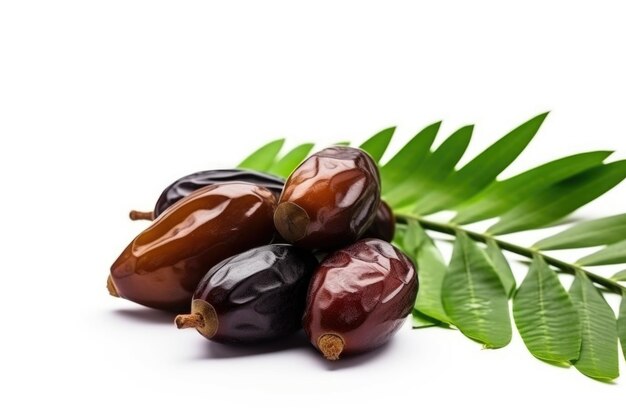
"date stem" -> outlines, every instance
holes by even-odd
[[[178,329],[195,328],[204,327],[204,319],[201,313],[193,313],[191,314],[185,314],[176,316],[175,323]]]
[[[345,345],[343,339],[339,336],[335,334],[325,334],[320,336],[318,340],[318,347],[319,349],[326,359],[333,361],[338,360],[340,356],[344,349]]]
[[[113,282],[111,275],[109,275],[107,281],[107,289],[110,295],[114,297],[119,297],[119,295],[116,288]]]
[[[151,212],[144,212],[140,211],[132,210],[129,212],[129,216],[132,221],[138,220],[154,220],[154,213],[150,211]]]

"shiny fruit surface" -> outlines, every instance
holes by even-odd
[[[252,249],[224,260],[209,271],[199,284],[192,302],[190,314],[178,316],[176,322],[179,327],[195,327],[202,335],[214,341],[225,343],[249,343],[267,341],[288,335],[300,328],[309,281],[317,263],[316,258],[307,250],[286,244],[273,244]]]
[[[386,343],[399,328],[412,310],[417,295],[418,283],[415,267],[409,258],[389,243],[378,239],[363,239],[328,256],[317,268],[310,285],[303,322],[303,326],[312,344],[322,352],[326,358],[333,360],[342,355],[368,351]]]
[[[203,187],[178,202],[168,209],[132,241],[112,265],[109,286],[116,295],[146,306],[164,310],[177,311],[187,310],[196,286],[209,269],[224,259],[251,248],[271,242],[274,235],[272,217],[276,201],[274,195],[266,188],[249,183],[233,182]]]
[[[325,149],[312,155],[296,168],[285,183],[274,218],[276,229],[286,241],[311,249],[325,249],[338,247],[355,242],[373,222],[380,202],[380,181],[378,169],[375,163],[367,153],[355,148],[337,146]]]

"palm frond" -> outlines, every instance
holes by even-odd
[[[394,243],[415,260],[420,275],[420,287],[413,315],[413,327],[453,326],[472,339],[492,348],[504,347],[511,340],[511,325],[507,299],[512,297],[514,322],[530,352],[542,360],[555,363],[571,363],[584,374],[597,379],[614,379],[618,374],[615,348],[619,334],[626,358],[626,288],[619,283],[626,280],[626,270],[616,273],[610,280],[582,268],[587,266],[626,263],[626,213],[578,223],[561,232],[540,240],[531,247],[524,247],[495,236],[548,227],[617,186],[626,178],[626,160],[605,163],[612,151],[595,151],[571,155],[552,160],[507,179],[497,179],[519,156],[535,137],[546,117],[546,112],[530,119],[502,137],[461,168],[455,168],[469,147],[474,125],[465,126],[452,133],[438,148],[431,149],[442,124],[438,121],[420,131],[380,167],[383,197],[393,208],[399,224]],[[287,176],[313,148],[312,144],[301,145],[279,158],[283,141],[273,141],[260,148],[242,162],[241,166]],[[392,127],[382,130],[360,145],[379,163],[384,158],[396,129]],[[504,252],[514,253],[532,260],[529,272],[518,289]],[[544,251],[591,247],[604,246],[573,264],[548,255]],[[447,265],[429,231],[450,235],[455,241],[451,262]],[[622,296],[619,320],[615,320],[602,295],[591,282]],[[557,272],[575,275],[574,285],[567,293],[559,281]],[[444,210],[455,212],[455,217],[449,222],[434,221],[427,216]],[[464,225],[490,219],[493,224],[482,232],[467,229]],[[605,330],[608,325],[619,331]]]

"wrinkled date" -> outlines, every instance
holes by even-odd
[[[376,238],[384,240],[388,242],[392,242],[395,232],[395,219],[392,210],[388,204],[381,200],[374,221],[362,237]]]
[[[303,322],[303,326],[311,342],[327,359],[336,360],[340,355],[364,352],[375,348],[387,342],[398,329],[412,309],[417,295],[418,282],[415,268],[409,258],[388,243],[377,239],[364,239],[334,253],[325,259],[316,270],[311,282]]]
[[[358,149],[347,147],[331,147],[314,154],[297,167],[287,180],[274,217],[276,228],[284,239],[297,245],[309,248],[326,249],[351,243],[360,237],[373,222],[380,202],[380,178],[375,162],[364,152]]]
[[[168,209],[132,241],[113,264],[107,285],[111,293],[149,307],[173,311],[184,311],[188,308],[197,284],[210,268],[225,258],[257,246],[267,244],[272,240],[274,233],[272,217],[276,202],[274,195],[266,188],[247,183],[234,182],[207,186],[194,192]]]
[[[200,282],[193,298],[190,314],[180,315],[176,318],[176,323],[179,328],[196,328],[203,336],[214,341],[225,343],[248,343],[268,340],[287,335],[300,328],[309,281],[317,262],[314,256],[304,249],[285,244],[274,244],[253,249],[232,257],[213,267]]]
[[[225,183],[230,182],[245,182],[254,184],[265,187],[271,191],[278,199],[285,183],[282,178],[267,174],[248,170],[238,169],[222,169],[220,170],[210,170],[197,172],[183,177],[177,180],[164,189],[157,201],[153,212],[147,212],[131,211],[129,216],[133,220],[141,220],[139,219],[152,220],[161,215],[164,211],[175,203],[197,190],[208,185]]]

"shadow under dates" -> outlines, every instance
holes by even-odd
[[[128,320],[145,324],[152,324],[174,326],[174,321],[176,314],[153,309],[133,309],[129,308],[127,309],[120,309],[112,311],[113,315],[121,319]]]
[[[303,331],[299,331],[287,337],[277,340],[251,345],[235,345],[223,344],[205,340],[198,340],[202,344],[201,353],[196,359],[227,359],[267,354],[288,350],[298,349],[303,350],[308,350],[310,345]]]
[[[320,354],[310,343],[304,331],[301,330],[285,338],[253,345],[229,345],[208,341],[200,337],[198,341],[200,353],[192,360],[221,359],[232,359],[277,353],[289,350],[299,350],[303,356],[302,360],[310,360],[312,364],[329,371],[336,371],[362,365],[376,361],[379,357],[384,356],[395,340],[392,340],[384,345],[372,351],[360,354],[343,357],[336,361],[329,361],[323,358]],[[136,323],[160,325],[173,327],[176,314],[152,309],[137,309],[127,308],[114,310],[111,313],[114,317]]]
[[[261,344],[249,345],[231,345],[223,344],[207,341],[199,341],[203,345],[199,355],[193,358],[193,360],[219,359],[231,359],[277,353],[288,350],[292,351],[296,350],[301,353],[303,361],[310,361],[311,365],[330,371],[337,371],[363,365],[374,362],[380,357],[384,357],[386,353],[393,341],[387,343],[379,348],[369,352],[344,357],[336,361],[329,361],[323,358],[320,354],[310,343],[304,331],[300,331],[286,338]]]

